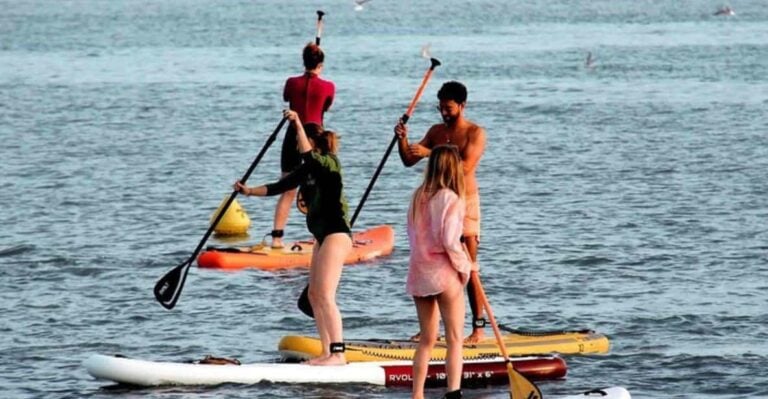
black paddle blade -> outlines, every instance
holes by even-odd
[[[314,318],[314,313],[311,304],[309,300],[308,294],[309,284],[304,289],[297,302],[298,308],[306,315],[311,318]]]
[[[160,279],[156,283],[153,291],[156,299],[161,305],[167,309],[171,309],[174,307],[180,296],[188,271],[191,262],[187,261],[177,266],[166,274]]]

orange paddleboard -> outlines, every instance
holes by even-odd
[[[305,267],[309,267],[311,260],[314,244],[314,240],[293,242],[280,249],[272,248],[268,245],[258,245],[251,247],[219,248],[210,247],[198,257],[198,267],[235,270],[251,267],[266,270]],[[353,234],[353,249],[345,260],[345,264],[352,264],[391,254],[394,246],[394,229],[388,225],[381,225]]]

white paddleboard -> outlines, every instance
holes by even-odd
[[[220,365],[150,361],[123,357],[94,354],[84,361],[84,365],[89,374],[96,378],[123,384],[143,386],[184,385],[216,385],[226,383],[255,384],[262,382],[301,384],[323,383],[340,384],[366,384],[390,386],[410,386],[412,361],[362,362],[351,363],[340,366],[315,366],[293,363],[259,363],[240,365]],[[472,383],[494,380],[498,382],[498,377],[482,371],[468,373],[467,370],[500,369],[506,379],[505,362],[503,358],[465,361],[464,378]],[[569,396],[561,399],[569,399],[597,397],[605,399],[630,399],[629,394],[623,387],[604,388],[601,393],[592,393]],[[444,362],[430,362],[429,378],[436,384],[445,379],[444,369]],[[536,361],[546,357],[514,358]]]
[[[255,384],[260,382],[291,383],[345,383],[408,387],[412,385],[412,362],[408,360],[373,362],[356,362],[341,366],[312,366],[296,363],[260,363],[241,365],[217,365],[193,363],[161,362],[95,354],[85,360],[84,365],[89,373],[94,377],[119,383],[141,386],[178,385],[215,385],[225,383]],[[505,384],[509,381],[504,357],[464,361],[463,384],[481,386]],[[552,366],[561,373],[554,376],[565,376],[565,363],[558,356],[544,356],[513,357],[514,364],[531,372],[541,372],[549,376]],[[443,361],[430,362],[426,383],[431,386],[446,385],[446,376]]]
[[[278,363],[261,363],[242,365],[218,365],[187,363],[159,362],[96,354],[85,360],[84,365],[89,374],[97,378],[124,384],[143,386],[182,385],[215,385],[226,383],[254,384],[260,382],[291,383],[360,383],[384,385],[384,370],[376,364],[350,364],[342,366],[311,366],[300,364]]]

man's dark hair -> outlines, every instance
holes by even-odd
[[[324,62],[324,54],[320,47],[315,44],[310,42],[304,47],[303,52],[303,62],[306,69],[311,70],[316,68],[320,64]]]
[[[461,83],[456,81],[450,81],[443,84],[437,94],[438,99],[442,101],[447,100],[452,100],[460,104],[466,102],[467,96],[467,90],[465,86]]]

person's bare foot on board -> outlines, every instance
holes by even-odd
[[[314,366],[331,366],[346,365],[347,363],[346,359],[343,353],[333,353],[333,354],[322,356],[315,358],[309,360],[303,363]]]
[[[483,340],[485,337],[483,329],[474,329],[472,333],[464,339],[464,343],[467,344],[475,344]]]
[[[419,342],[421,337],[421,333],[419,332],[409,338],[409,341],[414,342]],[[440,341],[442,337],[439,334],[437,337],[437,341]]]

